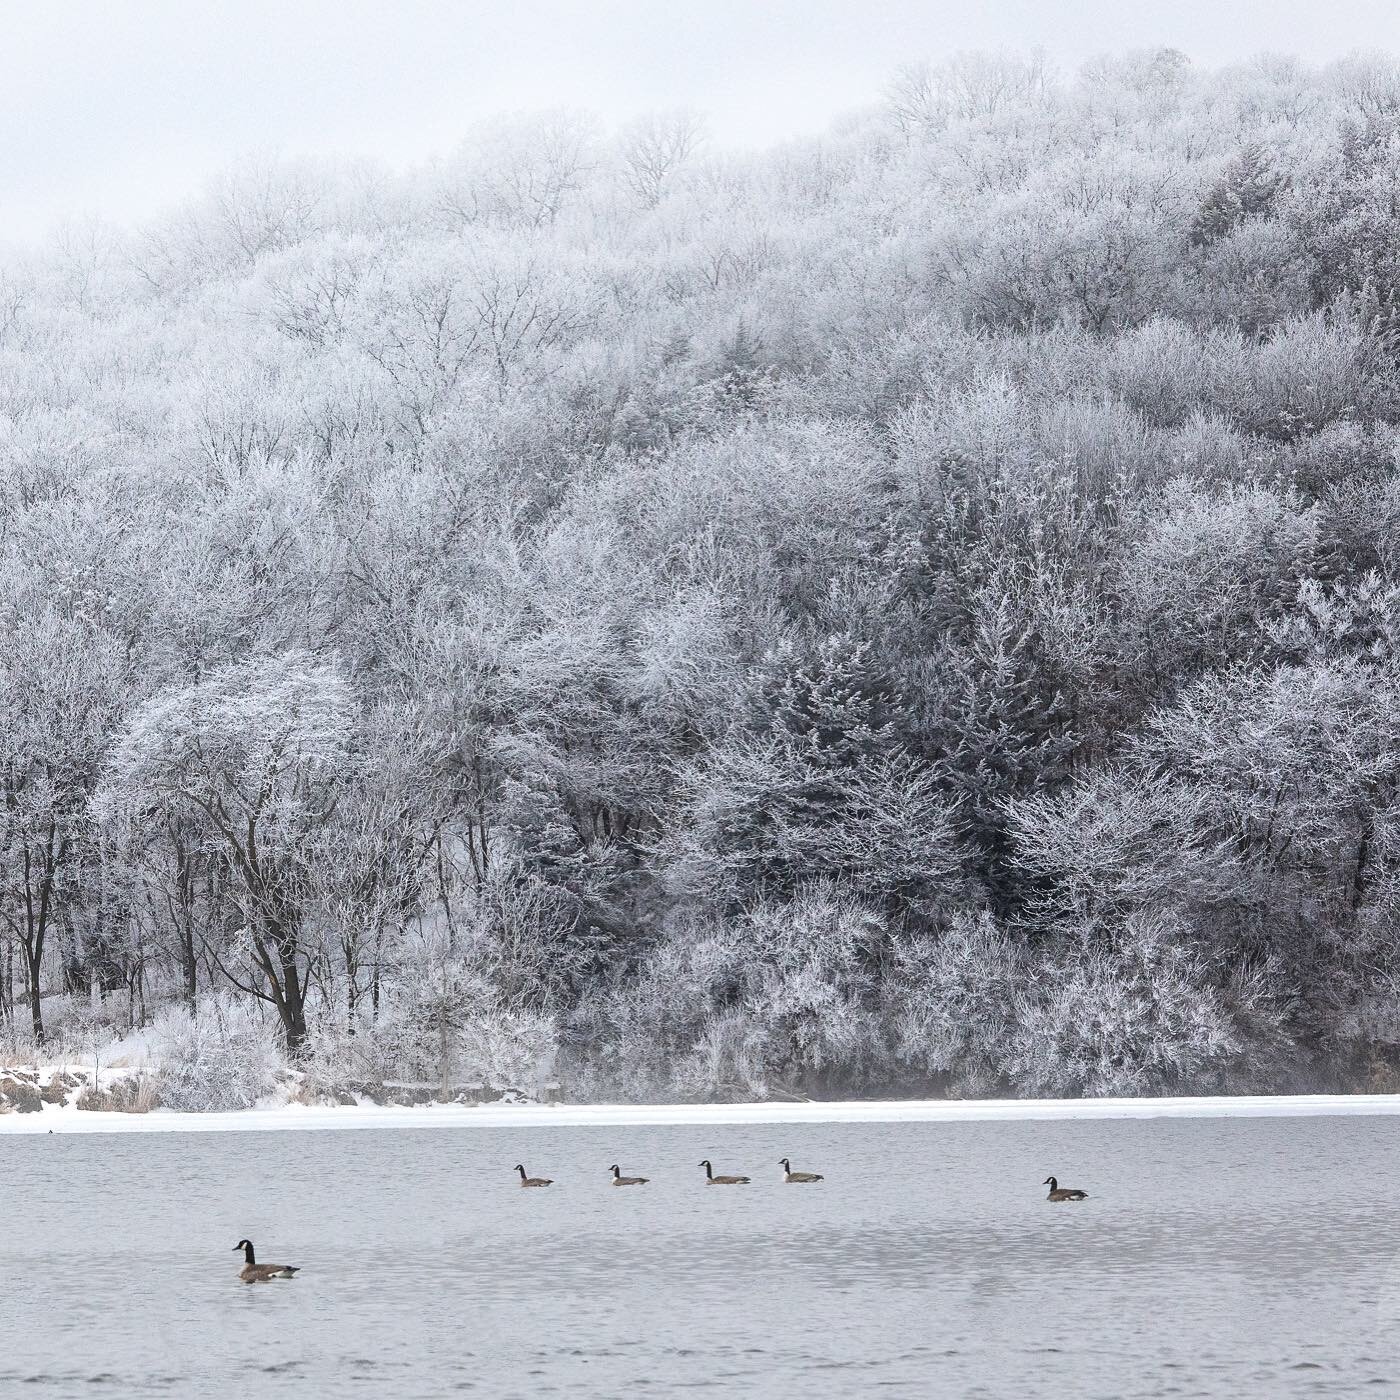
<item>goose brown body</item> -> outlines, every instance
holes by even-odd
[[[235,1250],[244,1250],[245,1263],[238,1276],[245,1283],[267,1282],[277,1279],[291,1279],[299,1270],[299,1266],[289,1266],[281,1264],[260,1264],[256,1263],[254,1247],[251,1241],[244,1239],[234,1246]]]
[[[528,1176],[522,1164],[517,1164],[515,1170],[519,1171],[521,1187],[546,1187],[552,1184],[552,1179]]]
[[[1052,1176],[1042,1183],[1048,1185],[1050,1189],[1047,1199],[1052,1202],[1078,1201],[1087,1199],[1087,1193],[1077,1189],[1059,1187],[1056,1179]]]
[[[706,1169],[706,1185],[712,1185],[749,1184],[750,1178],[746,1176],[732,1175],[714,1175],[712,1165],[708,1159],[698,1163]]]
[[[780,1159],[779,1164],[783,1166],[785,1171],[784,1180],[786,1184],[797,1184],[817,1182],[825,1179],[821,1174],[797,1171],[793,1172],[788,1158]]]
[[[630,1186],[647,1184],[648,1178],[636,1176],[622,1176],[618,1166],[615,1164],[609,1168],[612,1173],[612,1186]]]

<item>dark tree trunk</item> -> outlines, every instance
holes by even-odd
[[[23,854],[24,878],[24,917],[19,939],[28,981],[28,996],[35,1041],[41,1044],[45,1038],[40,991],[40,980],[45,944],[50,921],[54,869],[63,852],[51,827],[40,872],[36,878],[30,853],[27,847]]]
[[[189,855],[175,830],[171,829],[171,840],[176,860],[177,915],[176,931],[182,979],[182,998],[192,1008],[197,1000],[197,958],[195,932],[196,918],[195,908],[194,873]]]
[[[1365,897],[1365,882],[1366,870],[1373,830],[1372,823],[1368,820],[1363,827],[1358,843],[1352,882],[1350,906],[1353,915],[1358,914]]]
[[[180,951],[182,975],[182,990],[183,1000],[193,1008],[197,998],[197,964],[195,944],[192,926],[186,925],[180,932]]]
[[[302,1048],[306,1037],[305,992],[297,965],[295,944],[281,948],[283,999],[283,1025],[289,1054],[295,1057]]]
[[[38,946],[37,957],[33,946],[28,940],[21,944],[26,973],[28,1002],[32,1021],[33,1032],[36,1042],[43,1043],[45,1036],[43,1021],[40,988],[40,969],[42,957],[42,939]]]

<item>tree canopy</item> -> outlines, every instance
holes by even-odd
[[[716,150],[694,113],[659,113],[612,135],[577,113],[515,119],[470,132],[451,158],[406,171],[262,161],[225,173],[196,200],[138,231],[82,226],[0,258],[0,1018],[9,1041],[61,1033],[66,997],[102,997],[130,1020],[162,1016],[195,1043],[202,998],[231,995],[323,1073],[555,1080],[595,1094],[1025,1090],[1054,1093],[1392,1083],[1400,1063],[1400,655],[1400,321],[1400,66],[1364,57],[1314,70],[1277,56],[1212,73],[1168,49],[1108,58],[1073,76],[1001,55],[902,70],[882,100],[821,135],[754,154]]]

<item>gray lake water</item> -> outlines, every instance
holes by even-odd
[[[0,1137],[0,1396],[229,1396],[259,1393],[338,1397],[729,1395],[736,1396],[1266,1397],[1380,1394],[1400,1382],[1400,1216],[1395,1175],[1400,1119],[1374,1118],[861,1124],[744,1127],[534,1128]],[[252,1236],[262,1259],[301,1265],[296,1281],[249,1287],[236,1282],[235,1240]],[[1051,1173],[1092,1195],[1081,1205],[1049,1205],[1040,1181]],[[755,1178],[750,1187],[704,1188],[699,1158]],[[777,1157],[828,1176],[813,1187],[783,1186]],[[517,1160],[557,1185],[521,1191],[510,1169]],[[643,1189],[609,1188],[606,1167],[653,1177]]]

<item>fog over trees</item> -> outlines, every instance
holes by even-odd
[[[85,224],[0,266],[0,1042],[28,1054],[145,1024],[168,1062],[172,1103],[253,1096],[283,1056],[327,1092],[397,1080],[627,1098],[893,1093],[1099,1094],[1395,1086],[1400,1066],[1400,64],[1364,57],[1316,70],[1276,56],[1215,73],[1158,50],[1055,75],[1037,61],[979,55],[893,74],[885,99],[810,140],[744,156],[717,150],[694,112],[658,113],[616,133],[567,111],[473,129],[452,157],[411,171],[250,161],[171,216],[133,233]]]

